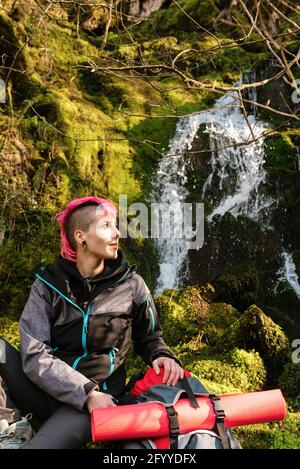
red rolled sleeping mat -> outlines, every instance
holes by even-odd
[[[148,403],[135,404],[103,409],[97,409],[92,412],[91,421],[93,442],[103,441],[154,438],[169,436],[169,419],[164,405],[156,402],[146,402]],[[283,420],[286,414],[286,404],[280,389],[266,391],[243,394],[231,394],[219,395],[225,414],[224,424],[225,428],[275,421]],[[174,407],[178,414],[180,433],[184,434],[197,429],[213,429],[216,418],[211,400],[207,396],[196,397],[199,407],[195,408],[191,406],[189,399],[183,398],[178,400]]]

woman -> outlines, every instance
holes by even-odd
[[[86,197],[71,201],[65,209],[56,216],[61,228],[61,255],[54,263],[41,270],[37,274],[20,320],[21,348],[21,362],[17,351],[2,339],[1,343],[4,350],[5,360],[0,360],[0,373],[6,384],[10,398],[23,413],[31,411],[38,420],[46,421],[33,438],[22,448],[78,448],[91,439],[89,415],[95,408],[116,407],[116,400],[124,388],[126,377],[125,358],[132,339],[136,352],[158,373],[164,367],[164,383],[174,386],[184,373],[179,361],[163,342],[161,329],[153,299],[142,277],[135,270],[137,266],[128,264],[119,246],[120,233],[117,227],[117,209],[110,201],[96,197]]]

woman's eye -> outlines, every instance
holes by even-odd
[[[104,227],[108,227],[110,223],[109,222],[105,222],[101,225]],[[118,228],[118,224],[112,223],[111,222],[112,227],[113,225]]]

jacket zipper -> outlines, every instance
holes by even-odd
[[[82,338],[82,342],[83,354],[74,361],[72,368],[76,369],[77,366],[80,360],[88,356],[87,343],[87,336],[89,316],[91,307],[91,301],[87,305],[87,309],[83,310],[75,303],[67,297],[55,287],[44,279],[39,275],[35,274],[37,278],[38,278],[47,285],[54,290],[62,297],[80,311],[83,317]],[[109,376],[113,372],[115,365],[115,351],[119,351],[114,346],[109,354],[109,356],[111,363]],[[131,265],[127,270],[122,277],[109,288],[111,288],[115,286],[122,281],[133,268],[137,266]],[[105,381],[104,380],[104,384],[107,388]]]
[[[70,303],[81,312],[83,318],[82,335],[82,341],[83,355],[82,355],[75,360],[72,366],[75,370],[80,360],[85,357],[88,356],[87,343],[87,335],[88,327],[89,315],[91,307],[91,303],[90,305],[89,303],[86,310],[82,310],[79,306],[67,297],[61,292],[48,282],[37,274],[35,276],[45,283],[54,290],[62,297],[67,301]]]
[[[87,335],[88,327],[89,315],[91,307],[91,305],[89,305],[85,313],[83,313],[83,320],[82,337],[82,341],[83,355],[77,358],[74,362],[72,366],[75,370],[80,360],[87,357],[88,356],[87,343]]]
[[[150,295],[148,295],[146,300],[147,302],[147,307],[149,311],[151,316],[152,328],[151,332],[153,333],[155,329],[155,320],[153,311],[151,303]]]
[[[116,353],[117,351],[118,353],[119,349],[113,346],[108,355],[110,360],[110,362],[109,377],[113,372],[115,367],[115,363]],[[107,391],[107,386],[106,381],[105,379],[102,383],[102,390]]]

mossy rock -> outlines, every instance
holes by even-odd
[[[167,298],[163,296],[155,297],[155,304],[157,308],[164,333],[164,338],[168,345],[175,345],[186,340],[197,333],[198,329],[196,322],[192,322],[189,318],[186,317],[184,308],[170,298]]]
[[[229,327],[235,323],[240,317],[239,311],[230,304],[222,303],[210,303],[208,310],[208,317],[203,329],[203,338],[206,343],[211,347],[215,347],[219,343],[221,343],[224,336],[226,337]]]
[[[247,350],[252,349],[257,350],[264,361],[271,379],[275,380],[280,372],[283,365],[289,358],[290,347],[288,339],[280,326],[274,323],[271,318],[264,313],[258,306],[252,304],[243,314],[229,329],[228,332],[220,342],[219,347],[225,346],[230,348],[235,347],[243,348]]]
[[[263,389],[266,379],[266,371],[262,360],[257,352],[234,349],[232,353],[228,357],[224,356],[220,361],[213,360],[201,361],[194,365],[193,370],[193,374],[195,374],[202,380],[209,390],[219,393],[238,393],[259,391]]]
[[[259,274],[256,266],[252,263],[243,262],[236,266],[234,270],[225,271],[212,282],[219,298],[223,301],[234,304],[238,308],[242,310],[257,301],[259,286]]]
[[[281,375],[279,378],[279,385],[282,390],[286,396],[293,398],[298,400],[299,408],[300,411],[300,363],[294,363],[290,362],[285,364]]]
[[[176,5],[171,3],[171,5],[166,9],[162,9],[156,12],[152,16],[153,22],[156,30],[162,33],[169,32],[178,33],[180,31],[185,31],[190,32],[194,31],[196,27],[195,24],[187,15],[191,17],[202,26],[206,28],[212,28],[214,19],[217,15],[219,11],[214,0],[207,0],[200,2],[196,0],[179,0],[178,3],[181,9]]]
[[[254,351],[246,351],[242,349],[235,348],[231,351],[220,354],[213,353],[209,347],[205,346],[199,349],[194,349],[195,343],[191,342],[190,344],[179,345],[173,349],[176,354],[181,360],[184,366],[204,384],[208,390],[218,393],[238,393],[256,391],[263,389],[266,379],[266,370],[262,360],[258,353]]]
[[[176,345],[181,342],[189,341],[200,333],[207,318],[209,305],[203,298],[200,291],[197,287],[189,286],[182,290],[166,290],[163,295],[157,296],[155,302],[162,325],[167,343],[171,345]]]

